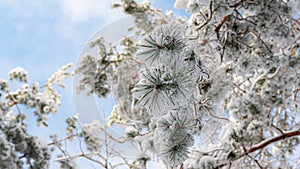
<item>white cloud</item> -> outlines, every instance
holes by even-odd
[[[109,22],[107,21],[117,18],[121,18],[122,14],[120,10],[113,10],[111,9],[111,5],[115,2],[117,1],[114,0],[63,0],[61,3],[64,17],[69,20],[73,23],[77,23],[84,22],[88,21],[92,19],[100,18],[106,22]]]
[[[47,15],[52,11],[56,13],[62,14],[63,19],[70,22],[75,23],[88,22],[92,19],[100,20],[107,22],[111,20],[114,20],[123,16],[122,11],[117,9],[113,10],[111,8],[112,4],[121,2],[117,0],[56,0],[52,1],[36,0],[29,0],[25,1],[19,0],[11,0],[9,1],[0,1],[0,6],[5,6],[12,12],[16,14],[22,14],[21,17],[24,18],[29,18],[34,17],[37,15],[41,16]]]

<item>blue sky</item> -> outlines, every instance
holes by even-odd
[[[120,10],[111,10],[110,7],[113,2],[119,2],[116,0],[27,0],[0,0],[0,56],[1,60],[0,65],[0,78],[7,78],[7,74],[10,69],[20,66],[26,69],[29,74],[29,82],[37,81],[41,84],[45,83],[50,76],[63,65],[71,62],[76,63],[79,55],[87,40],[96,32],[104,26],[112,22],[125,16]],[[57,133],[61,136],[65,135],[62,129],[66,127],[64,120],[67,117],[73,115],[75,111],[72,92],[72,79],[66,80],[67,90],[59,90],[63,96],[62,105],[58,115],[49,117],[50,128],[36,128],[33,119],[28,111],[29,117],[28,121],[32,122],[29,127],[30,132],[36,135],[43,137],[47,140],[48,134]],[[150,1],[157,7],[164,9],[172,9],[174,0],[167,1],[154,0]],[[51,168],[58,168],[52,164]]]

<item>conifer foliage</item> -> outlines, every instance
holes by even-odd
[[[118,45],[107,44],[102,37],[91,40],[87,45],[92,49],[97,49],[97,55],[89,53],[84,54],[74,72],[81,77],[77,88],[79,92],[84,92],[103,98],[111,94],[117,99],[106,124],[95,122],[78,127],[76,123],[78,116],[67,118],[67,137],[62,139],[52,136],[53,142],[46,145],[36,137],[26,133],[25,114],[20,111],[19,105],[24,105],[34,110],[39,125],[47,125],[47,116],[51,113],[56,113],[60,103],[60,97],[53,84],[63,86],[62,80],[74,74],[66,72],[72,65],[64,66],[49,79],[46,85],[42,86],[37,83],[29,84],[26,70],[20,67],[12,70],[9,74],[9,80],[17,80],[24,84],[18,91],[11,91],[5,79],[0,79],[1,98],[0,103],[0,164],[6,167],[19,168],[28,165],[33,168],[45,168],[49,166],[50,152],[46,146],[56,146],[63,154],[55,160],[64,168],[75,168],[74,159],[82,157],[104,168],[116,168],[123,166],[130,168],[151,168],[150,162],[158,162],[166,168],[193,169],[234,168],[296,168],[300,162],[298,150],[300,131],[299,99],[300,83],[300,1],[296,0],[176,0],[174,7],[184,9],[189,15],[188,19],[173,16],[172,12],[164,12],[151,6],[150,2],[136,2],[132,0],[121,0],[120,4],[114,4],[113,7],[123,9],[124,13],[133,17],[135,21],[133,28],[134,37],[124,37]],[[70,155],[63,150],[62,142],[67,140],[71,141],[75,138],[85,143],[87,150],[83,150],[78,154]],[[130,145],[139,152],[129,157],[115,145]],[[117,136],[110,133],[111,129],[117,126],[124,129],[123,135]],[[11,108],[16,108],[17,112],[13,112]]]

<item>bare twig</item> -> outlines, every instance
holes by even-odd
[[[211,110],[210,112],[206,107],[202,107],[205,109],[203,110],[206,110],[213,119],[221,120],[222,121],[229,122],[229,119],[222,117],[214,116],[216,115],[212,114]]]
[[[92,157],[92,156],[97,155],[99,155],[99,153],[92,153],[88,154],[84,153],[81,153],[77,154],[70,156],[66,156],[55,159],[55,161],[59,161],[70,160],[81,157],[83,157],[96,163],[102,165],[100,166],[105,167],[103,163],[102,162],[97,160],[93,158]]]
[[[77,132],[76,134],[73,134],[61,139],[47,144],[48,146],[57,144],[58,143],[59,143],[72,138],[76,136],[78,136]]]
[[[273,53],[269,47],[267,45],[260,37],[260,36],[255,33],[255,32],[250,29],[249,28],[249,32],[261,42],[270,53]]]
[[[8,92],[7,93],[10,98],[11,98],[12,102],[9,106],[11,107],[16,106],[17,109],[19,114],[23,113],[22,112],[18,105],[18,101]]]
[[[101,129],[105,132],[106,137],[107,136],[114,141],[118,143],[124,143],[128,140],[124,139],[120,140],[120,139],[115,138],[111,135],[107,133],[105,129]]]

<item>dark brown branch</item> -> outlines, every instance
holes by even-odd
[[[19,114],[23,113],[22,112],[18,105],[19,104],[17,100],[8,92],[7,93],[10,98],[12,102],[12,103],[8,105],[11,107],[16,106],[17,109]]]
[[[246,0],[242,0],[232,5],[229,6],[232,8],[236,8],[244,2]]]
[[[300,130],[294,130],[296,131],[285,132],[281,135],[274,137],[268,139],[261,142],[247,150],[235,159],[234,160],[227,163],[220,164],[215,167],[216,169],[221,168],[232,163],[235,160],[242,158],[242,157],[247,155],[258,150],[260,150],[266,147],[271,144],[276,142],[279,141],[289,138],[293,137],[298,136],[300,135]]]
[[[255,159],[254,162],[258,165],[260,169],[263,169],[262,165],[258,162],[259,161]]]
[[[285,132],[285,133],[279,136],[268,139],[254,146],[245,152],[239,157],[241,157],[248,154],[260,149],[261,149],[269,145],[278,141],[284,140],[284,139],[300,135],[300,130],[296,130],[296,131]]]
[[[215,31],[215,32],[219,33],[220,30],[223,24],[227,21],[228,21],[231,15],[231,14],[224,16],[219,24],[216,26]],[[218,37],[219,39],[219,34]]]
[[[207,25],[212,18],[213,13],[212,4],[212,0],[210,0],[209,5],[209,16],[207,20],[202,24],[198,26],[195,27],[195,31],[197,31],[203,28],[203,27]]]

